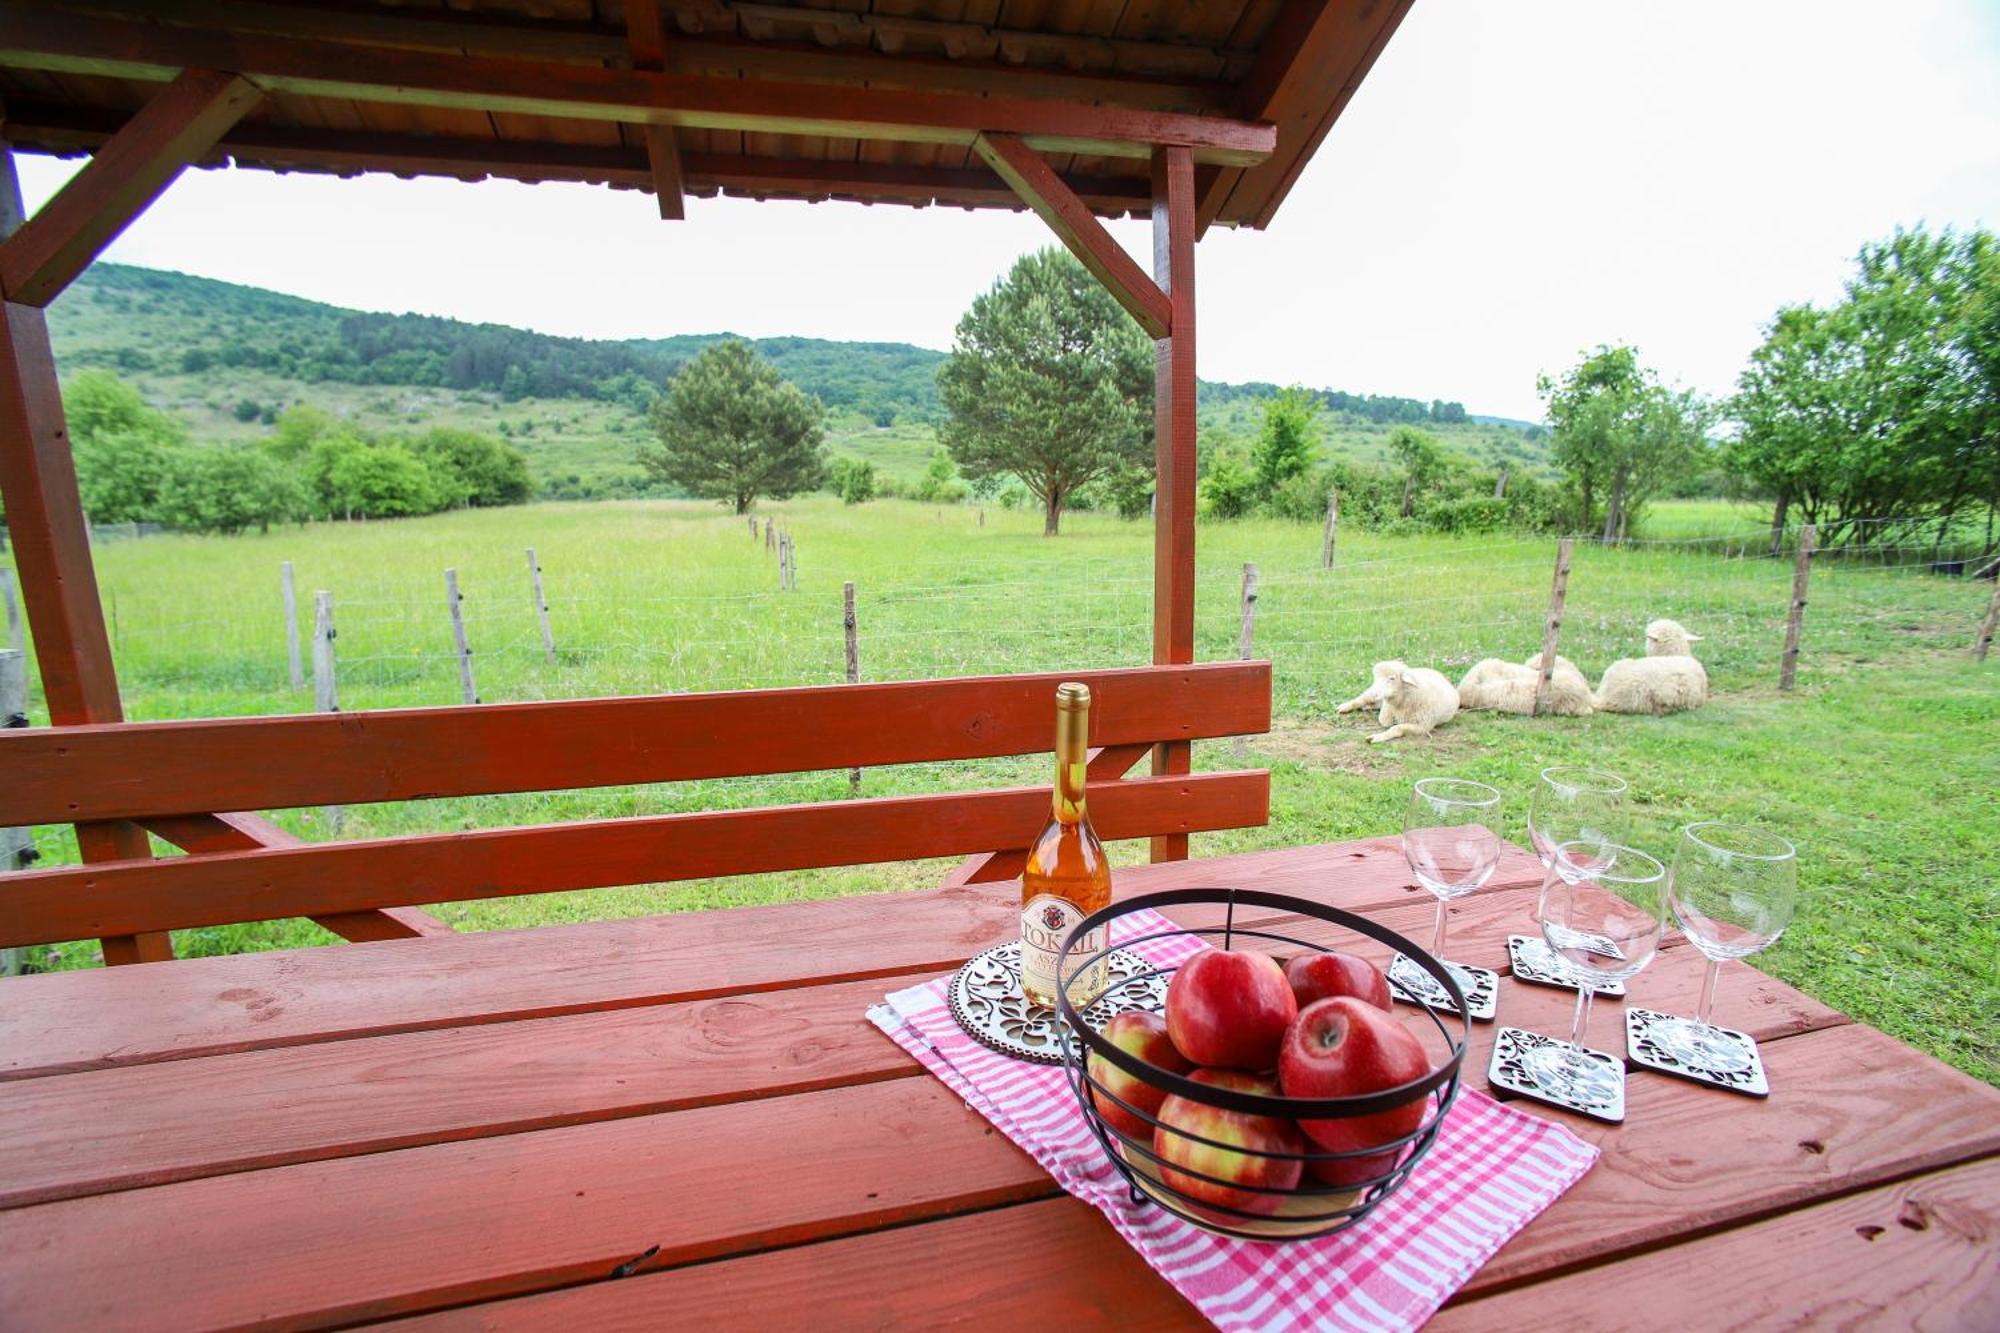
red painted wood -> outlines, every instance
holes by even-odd
[[[209,69],[187,69],[155,96],[97,151],[89,163],[0,247],[0,286],[7,300],[37,307],[46,306],[164,190],[188,164],[207,152],[229,127],[261,100],[262,92],[238,76]]]
[[[664,1328],[727,1328],[742,1322],[751,1307],[766,1333],[819,1333],[828,1328],[925,1329],[1105,1330],[1114,1333],[1159,1329],[1209,1330],[1211,1326],[1085,1203],[1066,1196],[918,1226],[537,1295],[420,1316],[404,1327],[445,1333],[573,1328],[608,1333],[647,1333]]]
[[[67,434],[55,364],[42,310],[9,302],[0,309],[0,485],[47,708],[57,728],[88,722],[118,722],[122,711]],[[83,822],[75,828],[81,856],[89,863],[147,857],[151,851],[142,830],[131,824]],[[165,960],[173,955],[169,937],[158,935],[102,940],[103,958],[112,965]],[[24,210],[11,153],[0,149],[0,235],[18,236]]]
[[[13,978],[0,991],[0,1078],[98,1068],[287,1044],[741,994],[947,969],[1018,932],[1018,888],[1006,884],[694,913],[431,939],[187,960],[146,974],[69,972]],[[1167,888],[1229,884],[1303,895],[1357,910],[1414,912],[1413,929],[1430,906],[1410,880],[1395,838],[1115,869],[1114,890],[1120,897]],[[1463,901],[1482,911],[1505,891],[1539,883],[1539,867],[1530,854],[1511,847],[1489,887]],[[1462,911],[1452,929],[1478,937]]]
[[[210,815],[162,817],[144,821],[145,829],[187,852],[206,853],[308,845],[302,840],[260,816],[241,812]],[[452,933],[452,927],[417,907],[397,907],[357,912],[326,914],[309,918],[350,942],[425,937]]]
[[[935,974],[916,974],[634,1008],[283,1047],[17,1081],[0,1100],[0,1207],[284,1164],[917,1075],[920,1068],[871,1029],[864,1010],[884,994]],[[1718,1020],[1767,1041],[1847,1020],[1781,983],[1746,969],[1718,1003]],[[1704,965],[1695,950],[1669,948],[1649,972],[1646,1002],[1675,1013],[1695,1007]],[[1539,1031],[1565,1031],[1571,997],[1557,991],[1506,983],[1501,996],[1509,1021]],[[1461,925],[1460,948],[1479,961],[1504,959],[1504,940],[1530,890],[1513,889],[1513,913],[1491,912]],[[1416,903],[1376,911],[1377,922],[1408,934],[1420,934],[1426,912]],[[1269,921],[1275,930],[1353,950],[1358,943],[1294,919]],[[1482,1083],[1492,1028],[1484,1026],[1467,1063],[1469,1084]],[[1183,909],[1173,914],[1189,926],[1222,924],[1217,912]],[[1438,1045],[1426,1019],[1402,1010],[1403,1021]],[[1370,942],[1360,951],[1382,962],[1387,953]],[[1615,1007],[1599,1019],[1615,1031]],[[1239,925],[1266,920],[1246,910]]]
[[[651,181],[661,217],[666,220],[681,220],[685,216],[682,167],[676,131],[667,126],[648,125],[641,127],[651,173]],[[629,46],[635,68],[649,70],[664,69],[667,47],[658,0],[626,0],[625,16]]]
[[[1036,787],[472,831],[56,869],[9,876],[0,887],[0,943],[28,943],[435,902],[953,855],[1024,842],[1044,820],[1047,789]],[[1094,822],[1107,839],[1257,825],[1268,819],[1269,774],[1260,771],[1136,779],[1103,788],[1094,797]]]
[[[1179,663],[1193,660],[1197,395],[1196,364],[1194,158],[1184,147],[1157,148],[1153,158],[1154,195],[1153,226],[1155,277],[1172,302],[1172,336],[1156,341],[1156,456],[1153,659],[1157,663]],[[1192,752],[1186,744],[1162,744],[1155,752],[1153,771],[1157,776],[1189,772]],[[1186,858],[1187,839],[1169,835],[1154,838],[1151,852],[1154,862]]]
[[[824,1092],[266,1170],[0,1212],[0,1327],[111,1329],[156,1327],[167,1310],[177,1326],[322,1326],[601,1278],[630,1263],[638,1271],[865,1231],[1050,1194],[1056,1187],[1030,1160],[936,1080],[912,1078]]]
[[[973,145],[979,154],[1143,328],[1155,340],[1170,333],[1174,306],[1165,292],[1111,236],[1086,203],[1071,191],[1052,166],[1039,154],[1014,135],[981,134]]]
[[[1994,1329],[2000,1320],[2000,1158],[1948,1169],[1681,1244],[1450,1307],[1425,1327],[1483,1333],[1537,1333],[1550,1327],[1552,1309],[1574,1327],[1617,1328],[1638,1312],[1725,1311],[1731,1329],[1867,1328]]]
[[[402,104],[731,131],[804,134],[969,146],[982,131],[1017,133],[1044,150],[1143,157],[1155,143],[1187,144],[1204,161],[1242,164],[1261,160],[1277,143],[1272,126],[1220,117],[1012,96],[985,96],[611,69],[591,65],[490,58],[73,17],[56,9],[22,3],[0,15],[0,59],[16,67],[149,80],[186,67],[229,68],[269,91]]]
[[[991,882],[1018,878],[1025,866],[1027,855],[1025,847],[992,852],[968,858],[942,880],[939,887],[955,887],[961,884]],[[1153,748],[1146,745],[1118,745],[1092,750],[1087,763],[1087,783],[1092,784],[1119,780]]]
[[[1270,716],[1270,668],[1267,662],[1231,663],[627,698],[146,723],[0,734],[0,823],[29,824],[112,817],[188,814],[629,784],[1036,753],[1053,744],[1053,690],[1063,679],[1082,679],[1094,689],[1094,734],[1101,744],[1149,743],[1266,731]],[[22,566],[33,611],[38,575],[24,552]]]

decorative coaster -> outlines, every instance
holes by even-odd
[[[1050,1065],[1062,1063],[1062,1022],[1058,1011],[1028,1002],[1020,983],[1020,943],[1016,940],[989,949],[967,961],[954,977],[948,992],[949,1010],[962,1029],[986,1046],[1014,1058]],[[1106,955],[1107,989],[1080,1014],[1093,1030],[1099,1030],[1117,1014],[1134,1008],[1163,1013],[1169,976],[1155,974],[1156,967],[1136,954],[1117,948]]]
[[[1622,1123],[1625,1115],[1625,1069],[1622,1062],[1608,1054],[1585,1047],[1584,1056],[1604,1069],[1604,1080],[1594,1091],[1573,1099],[1558,1089],[1542,1086],[1528,1065],[1533,1051],[1569,1046],[1565,1040],[1503,1025],[1497,1029],[1488,1074],[1489,1085],[1499,1094],[1523,1096],[1613,1124]]]
[[[1578,990],[1579,983],[1575,970],[1565,959],[1550,950],[1545,941],[1533,937],[1510,935],[1508,939],[1511,973],[1516,980],[1568,990]],[[1626,989],[1622,981],[1595,983],[1592,988],[1596,995],[1618,998],[1625,996]]]
[[[1445,989],[1428,973],[1407,957],[1399,954],[1393,961],[1388,974],[1393,997],[1414,1005],[1425,1006],[1456,1014],[1458,1009]],[[1445,966],[1453,973],[1466,997],[1470,1017],[1476,1020],[1489,1022],[1495,1019],[1499,976],[1493,970],[1447,962]]]
[[[1677,1017],[1638,1007],[1627,1007],[1626,1012],[1627,1048],[1632,1062],[1643,1067],[1727,1090],[1758,1097],[1769,1096],[1769,1087],[1756,1040],[1743,1032],[1715,1026],[1713,1030],[1747,1058],[1748,1066],[1738,1069],[1719,1068],[1683,1061],[1668,1051],[1659,1038],[1658,1026],[1682,1021]]]

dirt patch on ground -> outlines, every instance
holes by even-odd
[[[1277,718],[1268,734],[1250,738],[1246,750],[1269,763],[1294,763],[1313,769],[1343,772],[1364,777],[1381,775],[1392,767],[1392,762],[1380,747],[1370,747],[1366,738],[1374,729],[1372,716],[1365,722],[1334,723]]]

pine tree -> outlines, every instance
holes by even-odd
[[[731,339],[714,344],[684,366],[672,380],[667,396],[654,405],[651,419],[660,441],[658,449],[642,449],[638,459],[655,477],[695,497],[727,501],[741,515],[760,497],[782,498],[821,487],[826,477],[821,404],[788,382],[745,341]]]

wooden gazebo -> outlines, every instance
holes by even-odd
[[[0,5],[0,106],[12,148],[93,157],[37,215],[24,221],[10,159],[0,187],[5,342],[0,351],[0,479],[52,727],[0,737],[0,825],[74,822],[85,865],[14,876],[0,893],[0,944],[100,937],[110,963],[169,958],[171,928],[307,914],[352,940],[443,931],[413,903],[820,865],[974,853],[954,882],[1012,877],[1037,820],[1038,794],[1021,789],[303,847],[255,812],[285,807],[630,783],[1033,752],[1049,743],[1049,678],[1016,677],[766,692],[148,724],[123,723],[42,310],[185,167],[229,163],[277,170],[599,182],[654,193],[663,219],[682,218],[690,195],[1035,210],[1158,342],[1154,665],[1104,675],[1093,770],[1099,826],[1108,837],[1152,836],[1155,860],[1185,857],[1188,832],[1262,822],[1269,800],[1264,772],[1190,774],[1190,741],[1268,726],[1269,668],[1259,663],[1194,666],[1195,242],[1210,225],[1264,227],[1407,9],[1407,0],[1130,4],[920,0],[832,7],[695,0],[453,0],[444,6],[352,0],[91,0]],[[1132,261],[1098,219],[1151,214],[1154,272]],[[152,860],[148,831],[189,854]],[[1116,781],[1150,753],[1152,776]]]

